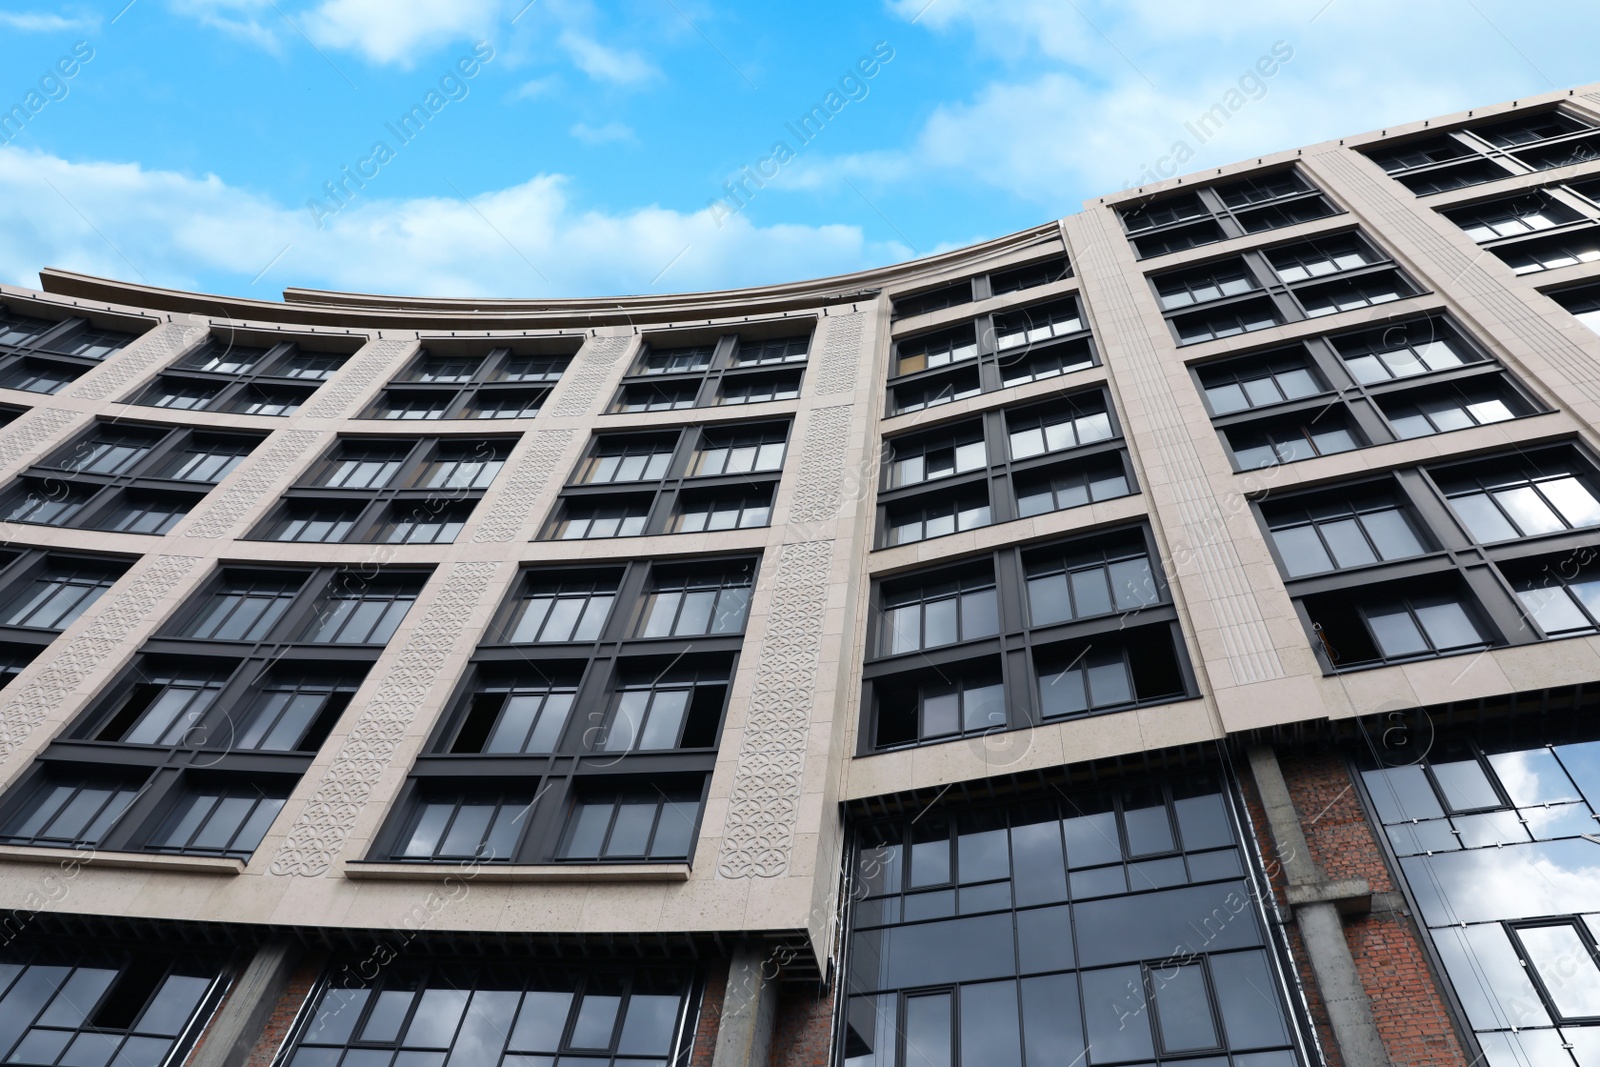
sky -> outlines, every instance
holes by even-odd
[[[1590,0],[838,0],[783,4],[652,0],[0,0],[0,282],[33,287],[47,265],[153,285],[272,300],[290,286],[377,293],[528,298],[681,292],[795,281],[894,263],[1004,235],[1080,210],[1084,200],[1162,176],[1600,79],[1600,8]],[[1202,140],[1186,124],[1221,101],[1231,105],[1227,122]]]

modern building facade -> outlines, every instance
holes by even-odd
[[[68,1067],[728,1067],[751,1064],[892,1067],[1600,1066],[1600,87],[1588,86],[1296,150],[1091,201],[1082,213],[986,244],[848,278],[680,297],[542,301],[399,298],[291,290],[280,304],[168,291],[46,269],[41,291],[0,287],[0,664],[0,1062]]]

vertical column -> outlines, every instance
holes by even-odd
[[[1370,907],[1371,890],[1363,878],[1328,882],[1312,858],[1301,824],[1273,749],[1265,744],[1249,750],[1252,773],[1277,854],[1287,879],[1287,893],[1345,1067],[1390,1067],[1391,1063],[1373,1017],[1372,1010],[1344,934],[1341,911],[1363,911]]]
[[[767,1067],[777,1007],[777,984],[775,976],[768,976],[767,960],[756,943],[744,942],[735,950],[730,966],[712,1067]]]
[[[232,987],[186,1067],[240,1067],[249,1055],[288,982],[294,964],[294,952],[288,943],[279,942],[261,945]]]

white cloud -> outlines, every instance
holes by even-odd
[[[0,25],[21,32],[61,32],[71,30],[92,30],[99,28],[99,20],[94,18],[71,18],[53,14],[30,12],[0,12]]]
[[[567,30],[560,35],[559,44],[569,55],[575,65],[592,79],[622,85],[632,85],[652,79],[659,74],[656,68],[637,52],[613,49],[575,31]]]
[[[598,126],[593,126],[580,122],[573,125],[570,130],[573,136],[587,144],[594,145],[631,140],[635,139],[635,131],[628,125],[618,122],[611,122]]]
[[[895,243],[873,244],[854,226],[755,225],[740,216],[717,221],[708,210],[685,213],[652,206],[613,214],[573,205],[563,176],[546,175],[463,202],[453,197],[355,201],[318,229],[310,211],[230,186],[214,175],[195,177],[128,164],[78,163],[14,146],[0,151],[0,278],[20,286],[37,284],[28,270],[51,266],[181,288],[205,288],[200,279],[228,279],[219,289],[267,298],[287,284],[356,291],[468,296],[557,296],[724,288],[828,275],[906,259],[910,251]],[[256,284],[251,283],[287,246],[288,250]],[[361,196],[377,194],[382,175]]]
[[[526,81],[510,94],[510,98],[514,100],[535,99],[547,94],[559,86],[559,80],[554,74]]]
[[[203,25],[248,42],[273,53],[280,52],[281,46],[277,31],[283,24],[281,15],[274,11],[270,0],[171,0],[171,7],[176,13],[192,17]]]
[[[504,7],[504,0],[326,0],[304,16],[304,31],[319,45],[357,52],[372,62],[409,64],[421,54],[453,41],[486,38],[495,27]]]

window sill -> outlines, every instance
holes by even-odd
[[[14,845],[0,845],[0,860],[60,865],[64,867],[73,863],[94,867],[204,874],[229,875],[241,874],[245,868],[244,861],[228,858],[121,852],[101,852],[91,849],[86,850]]]
[[[540,883],[661,882],[686,882],[692,870],[688,863],[601,864],[535,864],[509,865],[454,863],[410,863],[346,861],[343,870],[344,877],[353,880],[392,881],[441,881],[451,878],[467,881]]]

